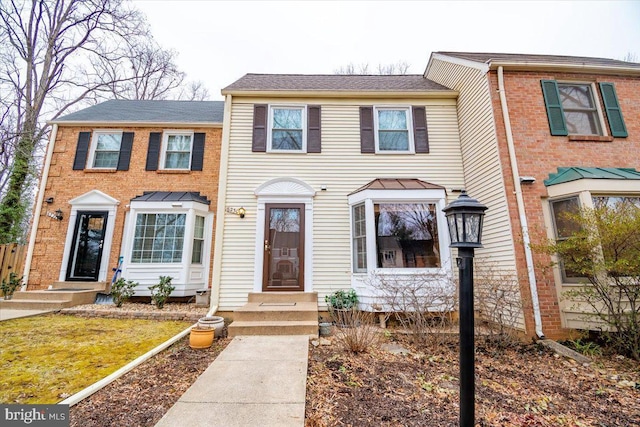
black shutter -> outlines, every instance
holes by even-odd
[[[373,107],[369,106],[360,106],[360,127],[361,149],[361,153],[375,153],[375,141],[374,132],[373,111]]]
[[[205,133],[194,133],[193,142],[192,156],[191,163],[191,171],[203,171],[203,162],[205,139]]]
[[[567,136],[568,132],[557,84],[555,80],[541,80],[542,89],[551,133],[551,135],[563,136]]]
[[[264,104],[256,104],[254,107],[253,128],[252,149],[253,152],[266,152],[267,136],[267,119],[268,105]]]
[[[426,116],[426,111],[424,106],[412,106],[413,122],[413,126],[415,149],[415,153],[429,153],[428,131],[427,127]]]
[[[79,134],[75,156],[72,170],[84,170],[86,163],[89,149],[89,145],[91,138],[91,132],[80,132]]]
[[[123,132],[121,142],[119,157],[118,159],[117,170],[125,171],[129,170],[130,159],[131,155],[134,133],[132,132]]]
[[[310,105],[308,108],[308,118],[307,123],[308,127],[307,134],[307,153],[321,153],[321,106],[317,105]]]
[[[149,171],[153,171],[158,169],[159,156],[160,152],[161,140],[162,134],[158,132],[151,132],[149,136],[149,142],[147,156],[146,166],[145,170]]]
[[[628,134],[619,104],[614,84],[612,83],[603,83],[605,82],[599,84],[608,120],[612,137],[628,137]]]

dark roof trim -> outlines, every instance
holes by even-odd
[[[208,205],[211,203],[206,196],[200,194],[200,192],[178,192],[156,191],[145,191],[142,195],[132,198],[131,201],[142,202],[196,202]]]

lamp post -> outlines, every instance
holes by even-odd
[[[484,213],[488,208],[462,191],[461,195],[443,209],[446,216],[451,242],[450,247],[458,249],[457,265],[459,269],[459,324],[460,346],[459,353],[460,365],[460,407],[459,426],[464,427],[474,427],[475,407],[474,395],[475,383],[474,354],[473,261],[475,248],[482,248],[481,239]]]

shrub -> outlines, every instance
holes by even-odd
[[[451,326],[451,313],[455,310],[457,301],[455,286],[446,275],[434,273],[418,273],[416,274],[375,274],[369,280],[370,286],[375,290],[381,309],[392,314],[404,329],[411,331],[412,340],[418,344],[426,344],[432,341],[439,343],[444,338],[446,330]]]
[[[110,293],[112,297],[114,303],[117,307],[121,307],[124,302],[133,296],[135,292],[134,288],[140,284],[132,281],[127,281],[123,278],[119,278],[116,282],[112,284]]]
[[[162,309],[165,303],[170,296],[175,287],[171,285],[172,277],[168,276],[160,276],[159,278],[160,280],[158,284],[148,287],[151,292],[151,297],[152,301],[158,309]]]
[[[627,198],[611,204],[599,203],[595,209],[582,209],[575,213],[566,213],[564,220],[575,223],[574,232],[564,240],[548,242],[538,247],[544,252],[557,255],[566,271],[570,271],[574,277],[584,277],[584,284],[566,292],[562,296],[573,302],[574,308],[584,313],[583,317],[592,329],[601,329],[604,338],[618,351],[640,360],[640,208]]]
[[[3,294],[6,298],[10,298],[17,289],[22,286],[22,277],[18,277],[16,273],[10,272],[8,280],[7,281],[4,277],[0,283],[0,290],[2,290]]]
[[[364,312],[354,307],[350,309],[336,312],[336,322],[341,326],[336,334],[336,339],[341,346],[346,350],[355,353],[365,352],[372,346],[378,343],[379,339],[379,331],[374,321],[374,313]]]
[[[347,291],[339,290],[325,297],[325,301],[330,309],[350,309],[358,306],[358,297],[354,289],[350,289]]]

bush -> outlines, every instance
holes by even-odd
[[[336,334],[336,340],[341,344],[344,349],[353,353],[358,353],[365,352],[379,341],[379,331],[374,321],[374,313],[364,312],[354,308],[336,311],[335,318],[337,323],[341,326]]]
[[[132,281],[127,281],[123,278],[119,278],[111,287],[111,291],[110,293],[114,303],[117,307],[121,307],[124,302],[133,296],[135,292],[134,288],[140,284]]]
[[[584,312],[584,319],[593,329],[600,328],[605,339],[618,351],[640,361],[640,208],[628,199],[622,199],[612,204],[601,203],[594,209],[582,209],[576,213],[567,213],[563,219],[576,225],[574,233],[565,240],[548,242],[540,247],[546,253],[557,254],[566,271],[570,271],[574,277],[584,277],[584,284],[564,293],[563,296],[574,303],[574,308]]]
[[[172,277],[168,276],[160,276],[159,278],[160,280],[158,284],[148,287],[151,292],[151,297],[152,301],[158,309],[162,309],[165,303],[170,296],[175,287],[171,285]]]
[[[3,278],[0,284],[0,290],[2,290],[3,294],[6,298],[10,298],[18,288],[22,286],[22,277],[18,277],[16,273],[10,272],[8,280]]]
[[[336,291],[332,294],[326,296],[325,301],[330,309],[350,309],[358,306],[358,297],[354,289],[349,289],[349,291],[340,290]]]

